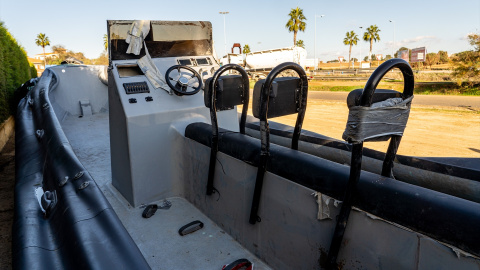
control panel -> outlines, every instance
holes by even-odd
[[[141,82],[137,82],[127,83],[123,83],[123,86],[127,95],[129,94],[146,93],[150,93],[149,87],[145,81]]]
[[[135,60],[118,60],[112,63],[112,73],[121,103],[124,103],[124,109],[126,114],[131,116],[153,114],[163,111],[169,111],[184,107],[203,107],[203,91],[201,90],[195,97],[185,98],[176,98],[169,94],[166,90],[170,90],[166,84],[167,89],[155,88],[149,80],[143,73],[137,64]],[[218,66],[212,56],[198,56],[194,57],[177,57],[159,58],[151,59],[162,75],[162,79],[165,80],[164,75],[170,67],[182,63],[198,72],[205,87],[206,79],[211,78]],[[178,73],[174,72],[173,79],[177,79]],[[180,68],[180,73],[188,72]]]

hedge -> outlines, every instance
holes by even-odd
[[[27,55],[25,51],[8,31],[4,25],[4,23],[0,21],[0,124],[11,115],[14,109],[17,104],[14,104],[13,97],[14,90],[19,87],[28,80],[33,77],[37,77],[37,72],[34,66],[28,62]]]

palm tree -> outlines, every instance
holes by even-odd
[[[305,48],[305,45],[303,40],[298,40],[296,44],[296,46],[303,48]]]
[[[290,18],[285,26],[288,30],[290,32],[294,32],[294,38],[293,43],[295,47],[296,43],[296,39],[297,33],[298,31],[302,31],[304,32],[306,27],[306,23],[303,21],[307,20],[305,16],[303,14],[303,10],[298,7],[294,9],[292,8],[289,14]]]
[[[345,45],[349,45],[349,68],[350,66],[351,53],[352,45],[357,45],[358,39],[359,41],[358,35],[353,31],[351,31],[346,33],[346,37],[344,38],[343,42]]]
[[[107,34],[104,34],[103,39],[105,51],[109,50],[108,49],[108,38]]]
[[[366,29],[366,31],[363,36],[363,40],[367,42],[370,42],[370,49],[369,58],[369,62],[371,62],[371,58],[372,52],[373,41],[378,42],[376,41],[380,41],[380,37],[378,33],[381,31],[376,25],[372,25]]]
[[[45,46],[50,46],[50,42],[47,36],[43,33],[39,33],[37,36],[37,40],[36,38],[35,42],[37,46],[41,46],[43,48],[44,60],[44,65],[46,68],[46,59],[45,50]]]
[[[243,53],[246,54],[251,52],[251,50],[248,44],[246,44],[245,46],[244,44]]]

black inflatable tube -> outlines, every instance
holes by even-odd
[[[410,156],[396,155],[396,161],[400,164],[437,173],[444,174],[480,182],[480,171],[468,168],[461,167],[443,163],[436,162],[420,158]],[[331,138],[326,139],[317,133],[305,130],[300,137],[300,141],[333,148],[345,151],[351,151],[351,145],[343,141],[337,140]],[[270,134],[278,136],[288,138],[292,137],[291,127],[275,122],[269,122],[270,126]],[[363,148],[363,156],[379,160],[383,160],[385,153],[375,150],[367,148]],[[258,120],[248,115],[246,127],[253,130],[259,131],[260,128]]]
[[[363,171],[358,184],[357,195],[353,205],[358,208],[391,222],[395,223],[480,257],[480,234],[478,234],[478,226],[480,222],[480,204],[382,176]],[[267,167],[268,171],[284,178],[332,197],[339,199],[344,192],[349,175],[349,167],[298,151],[272,144],[270,148],[270,157]],[[259,163],[260,150],[259,140],[254,138],[220,129],[218,151],[255,166]],[[185,129],[185,136],[197,142],[209,147],[211,138],[211,126],[204,123],[192,123]]]
[[[14,269],[150,269],[145,259],[95,182],[76,157],[55,115],[48,98],[48,92],[56,86],[56,77],[52,71],[46,70],[33,90],[19,102],[16,120],[16,175],[15,198],[15,214],[13,228],[13,245],[12,252]],[[57,191],[58,202],[50,216],[45,219],[34,194],[34,188],[42,186],[45,191]],[[58,184],[66,175],[70,178],[63,187]],[[73,180],[74,176],[81,171],[85,173],[77,180]],[[35,135],[37,130],[43,130],[44,134],[40,137]],[[81,185],[86,182],[90,183],[86,188],[80,189]],[[29,106],[29,100],[33,100],[33,106]]]

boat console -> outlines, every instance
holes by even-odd
[[[210,78],[219,67],[214,54],[211,22],[193,22],[145,21],[108,21],[109,51],[109,98],[111,146],[112,185],[120,191],[130,204],[136,206],[163,198],[183,195],[183,190],[180,182],[182,172],[179,168],[182,158],[183,143],[174,142],[175,133],[183,134],[187,124],[193,121],[210,123],[210,114],[204,103],[203,91],[206,80]],[[218,112],[218,119],[231,130],[238,131],[238,117],[235,110]]]

